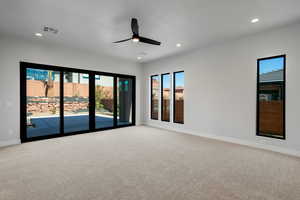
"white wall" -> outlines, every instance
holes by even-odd
[[[94,54],[80,50],[77,50],[65,47],[61,47],[45,43],[38,39],[36,41],[13,38],[4,36],[0,36],[0,119],[0,146],[18,143],[20,142],[20,92],[19,81],[20,77],[19,72],[19,62],[23,61],[60,66],[87,69],[92,70],[135,75],[137,79],[136,110],[136,123],[140,124],[140,111],[141,73],[141,67],[136,63],[117,59],[102,55]]]
[[[184,55],[171,57],[143,64],[145,87],[144,100],[147,104],[144,110],[144,124],[182,131],[189,133],[233,141],[237,141],[241,143],[267,147],[275,150],[300,153],[300,129],[299,125],[300,121],[300,51],[300,25],[297,24],[270,31],[249,36],[235,40],[225,42],[206,48],[200,49]],[[281,140],[256,136],[256,64],[257,58],[279,55],[282,54],[287,54],[286,110],[286,140]],[[149,79],[150,75],[176,71],[179,70],[185,70],[185,124],[183,125],[165,122],[150,120],[149,91]]]
[[[142,68],[136,63],[112,58],[102,55],[93,54],[89,52],[51,45],[35,41],[0,36],[0,127],[0,146],[20,142],[20,128],[19,123],[20,113],[19,100],[19,62],[24,61],[110,72],[129,74],[137,76],[137,125],[142,120],[144,124],[165,128],[232,141],[264,147],[277,148],[282,152],[300,152],[300,129],[298,125],[300,110],[299,104],[300,100],[299,80],[300,70],[300,25],[298,24],[226,42],[206,48],[201,49],[179,56],[174,56],[143,64]],[[256,58],[271,56],[287,53],[286,114],[286,141],[256,136],[255,131],[256,107]],[[185,70],[185,125],[150,120],[149,87],[149,75],[177,71]]]

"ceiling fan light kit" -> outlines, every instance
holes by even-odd
[[[137,43],[138,41],[139,43],[139,37],[135,35],[132,37],[132,41]]]

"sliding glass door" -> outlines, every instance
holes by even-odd
[[[59,115],[60,105],[60,72],[58,71],[38,69],[31,68],[27,68],[26,72],[26,129],[28,138],[32,138],[42,136],[55,135],[60,133],[60,119]]]
[[[133,76],[69,68],[52,66],[21,62],[20,75],[21,99],[21,138],[22,142],[74,134],[91,132],[106,129],[135,125],[135,77]]]
[[[98,129],[112,127],[114,126],[114,77],[110,76],[99,75],[95,75],[95,128]]]
[[[89,130],[89,74],[85,73],[68,72],[64,72],[64,83],[63,87],[64,95],[64,133],[69,133],[87,130]]]
[[[121,126],[131,124],[134,116],[133,117],[133,112],[134,98],[132,98],[133,94],[133,79],[121,77],[123,78],[120,78],[118,76],[117,81],[118,86],[117,89],[117,125]]]

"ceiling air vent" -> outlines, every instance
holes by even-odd
[[[52,34],[57,34],[58,33],[58,29],[52,28],[53,27],[44,26],[43,31],[45,32],[54,33]]]

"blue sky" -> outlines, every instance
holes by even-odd
[[[284,65],[284,58],[282,57],[278,57],[280,58],[274,58],[270,59],[262,60],[259,61],[259,68],[260,74],[269,73],[267,72],[275,71],[281,69],[283,69]]]
[[[176,85],[176,87],[181,86],[179,87],[184,87],[184,72],[180,72],[182,73],[175,73]],[[171,82],[171,76],[169,75],[162,75],[163,79],[162,82],[163,80],[163,87],[166,88],[170,88]],[[156,79],[158,82],[159,80],[159,76],[156,76],[152,78]]]
[[[180,86],[183,87],[184,87],[184,72],[180,72],[182,73],[175,73],[176,87]]]
[[[170,83],[171,85],[170,80],[171,82],[170,78],[170,75],[163,75],[163,87],[166,88],[170,88]]]

